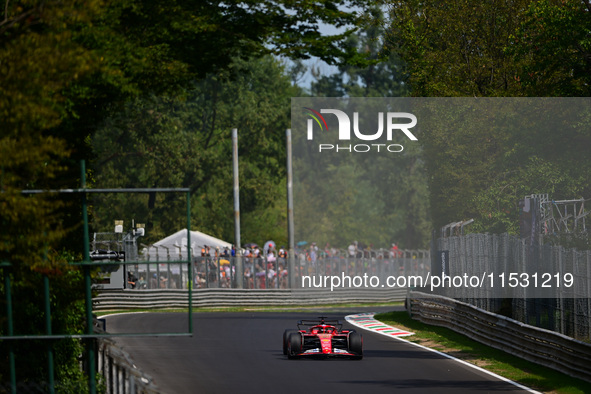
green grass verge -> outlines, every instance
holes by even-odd
[[[446,353],[490,371],[521,384],[539,391],[551,393],[591,393],[591,383],[586,382],[566,375],[549,368],[530,362],[472,340],[447,328],[428,325],[412,319],[407,312],[391,312],[374,315],[376,319],[389,325],[416,333],[403,339]]]

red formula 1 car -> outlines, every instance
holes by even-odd
[[[289,359],[309,357],[321,358],[338,357],[355,359],[359,360],[363,358],[363,340],[361,335],[354,330],[342,330],[342,324],[337,320],[327,320],[322,316],[317,320],[300,320],[297,324],[299,330],[285,329],[283,336],[283,352]]]

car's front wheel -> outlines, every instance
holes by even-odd
[[[295,358],[301,353],[302,349],[302,335],[298,332],[294,332],[289,335],[288,340],[288,345],[287,354],[288,358],[292,359]]]
[[[348,343],[349,352],[355,354],[354,359],[358,359],[359,360],[363,358],[363,340],[361,334],[360,334],[356,332],[352,332],[354,333],[350,333],[349,338],[349,345]]]
[[[288,340],[289,338],[292,333],[296,333],[299,331],[292,329],[286,329],[283,334],[283,354],[285,355],[289,354],[287,353],[288,347]]]

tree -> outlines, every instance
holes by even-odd
[[[532,2],[524,13],[521,23],[512,37],[512,41],[506,52],[514,59],[522,59],[516,78],[527,96],[557,96],[572,97],[579,96],[588,97],[591,92],[591,7],[588,0],[576,0],[558,1],[544,0]]]
[[[385,135],[380,139],[373,141],[337,140],[338,125],[335,117],[326,115],[327,130],[315,130],[313,141],[306,138],[306,123],[309,117],[301,107],[308,107],[318,109],[331,108],[343,111],[352,119],[358,114],[358,123],[364,132],[376,130],[379,117],[383,117],[385,109],[407,110],[408,101],[398,98],[315,98],[292,100],[292,127],[294,131],[293,151],[294,163],[294,208],[296,237],[300,240],[313,241],[323,244],[327,242],[338,247],[345,247],[355,240],[379,248],[387,247],[394,242],[405,248],[427,248],[430,231],[427,184],[424,162],[421,158],[421,148],[416,141],[397,141],[402,143],[393,152],[385,149],[396,141],[386,141]],[[320,151],[320,143],[334,149]],[[360,142],[358,151],[356,142]]]
[[[406,96],[408,92],[405,83],[405,74],[404,64],[396,53],[389,51],[383,51],[385,34],[383,16],[381,9],[372,5],[368,11],[359,30],[346,38],[345,44],[351,51],[355,51],[367,59],[367,64],[360,65],[352,63],[346,63],[338,66],[338,71],[328,76],[318,76],[311,86],[312,95],[324,97],[399,97]]]
[[[589,153],[591,143],[589,99],[567,98],[516,99],[515,112],[506,118],[510,120],[507,133],[488,184],[477,191],[474,201],[479,221],[473,230],[519,233],[518,223],[520,211],[518,203],[521,199],[532,194],[547,194],[554,200],[570,200],[591,195]]]
[[[5,133],[18,136],[23,132],[42,133],[67,140],[71,151],[71,161],[64,159],[70,171],[65,173],[62,182],[67,188],[78,175],[77,162],[89,155],[86,139],[114,105],[122,106],[126,99],[145,94],[171,93],[192,81],[201,79],[209,72],[226,69],[234,58],[275,54],[297,58],[317,56],[330,63],[351,61],[362,62],[364,57],[342,48],[341,44],[356,26],[358,19],[357,11],[345,11],[358,3],[344,0],[315,2],[305,1],[282,1],[213,2],[110,0],[85,2],[70,0],[58,4],[38,0],[24,3],[5,1],[4,18],[0,23],[0,62],[4,65],[0,71],[0,109]],[[331,36],[322,36],[318,31],[318,23],[351,28],[344,33]]]
[[[427,2],[412,0],[409,1],[388,1],[391,25],[386,40],[388,48],[399,55],[406,63],[408,70],[408,80],[414,96],[426,97],[469,96],[517,96],[521,87],[515,78],[519,65],[515,58],[507,54],[505,50],[511,43],[513,34],[518,27],[523,14],[531,0],[481,2],[472,0],[463,0],[451,3],[443,1]]]
[[[304,155],[300,169],[306,175],[299,177],[302,182],[312,182],[303,188],[304,212],[313,211],[311,201],[322,199],[327,206],[319,205],[314,214],[304,214],[301,218],[304,223],[300,226],[314,234],[317,240],[324,242],[323,237],[328,237],[333,244],[346,246],[354,239],[368,243],[374,243],[383,247],[395,242],[406,248],[423,248],[427,246],[430,232],[427,183],[424,162],[420,146],[407,145],[403,154],[396,155],[395,159],[387,155],[359,154],[333,162],[320,164]],[[405,65],[396,53],[384,51],[384,23],[382,11],[376,7],[372,7],[361,29],[347,39],[347,45],[360,53],[365,53],[371,64],[365,68],[347,64],[339,66],[337,73],[320,77],[312,83],[311,91],[314,96],[325,97],[382,97],[386,98],[407,96],[408,92],[405,82]],[[356,102],[355,112],[370,113],[375,109],[375,101],[367,100],[365,109],[361,100]],[[316,217],[323,217],[323,221],[315,221]],[[361,224],[361,218],[368,219]]]
[[[68,199],[49,194],[22,194],[20,190],[29,188],[48,189],[63,169],[56,163],[69,153],[63,141],[50,137],[35,137],[24,134],[21,138],[6,136],[0,139],[0,155],[2,159],[0,181],[0,262],[9,263],[11,267],[2,267],[1,275],[11,277],[11,291],[13,307],[13,330],[16,335],[37,335],[45,333],[45,314],[41,312],[43,296],[44,281],[47,277],[52,296],[50,302],[52,332],[59,334],[81,334],[84,328],[82,286],[82,277],[79,270],[67,263],[81,257],[65,253],[56,247],[70,230],[63,227],[65,210],[75,215],[81,207]],[[17,381],[25,384],[47,381],[47,341],[1,341],[0,353],[7,356],[9,345],[15,353],[19,367],[16,372]],[[72,384],[75,392],[79,390],[78,384],[84,384],[78,358],[82,350],[79,341],[73,340],[54,341],[55,377],[59,389]],[[0,381],[8,380],[8,360],[4,356],[0,361]],[[7,335],[7,315],[3,298],[0,334]],[[30,144],[30,149],[24,150],[20,148],[22,142]],[[0,288],[4,296],[7,291],[3,279]]]
[[[559,2],[540,0],[478,2],[470,0],[455,3],[411,1],[389,1],[390,27],[387,33],[388,49],[398,54],[407,66],[409,86],[414,97],[482,97],[588,95],[589,81],[589,3],[583,0]],[[458,101],[451,105],[446,102],[434,111],[439,126],[428,120],[422,140],[428,172],[432,216],[436,227],[464,219],[477,219],[473,229],[480,231],[506,231],[515,232],[518,200],[531,193],[553,193],[556,198],[575,198],[589,195],[588,179],[589,168],[585,153],[591,146],[591,139],[583,124],[589,124],[583,101],[572,102],[571,107],[565,102],[531,101],[529,109],[515,101]],[[573,106],[582,110],[579,114],[572,111]],[[546,177],[539,178],[540,171],[546,171]]]
[[[89,158],[91,151],[88,143],[96,129],[113,111],[126,109],[127,101],[152,95],[184,93],[182,88],[205,77],[209,71],[227,71],[235,58],[274,53],[301,58],[310,55],[319,56],[330,62],[363,61],[361,57],[340,48],[340,43],[349,33],[328,37],[320,36],[317,27],[320,22],[355,28],[357,14],[338,10],[346,1],[222,2],[106,0],[48,2],[41,0],[18,2],[5,0],[0,21],[0,153],[2,157],[0,185],[0,260],[11,262],[14,281],[13,296],[23,303],[17,310],[18,330],[36,334],[42,325],[38,324],[39,310],[33,301],[38,294],[43,276],[48,274],[56,289],[52,307],[58,310],[54,331],[74,333],[85,323],[77,317],[81,279],[66,260],[79,260],[82,248],[79,201],[47,195],[21,195],[21,189],[54,189],[76,187],[79,182],[78,160]],[[57,375],[66,376],[71,366],[77,367],[78,348],[64,346],[64,352],[55,356],[64,363]],[[21,369],[24,378],[38,379],[43,375],[42,358],[31,355],[31,370]],[[24,365],[28,353],[21,347],[19,354]],[[2,376],[6,375],[6,362],[2,359]],[[256,102],[250,98],[249,109],[256,109]],[[179,121],[170,116],[169,126]],[[4,342],[1,354],[7,354]]]
[[[278,189],[285,176],[284,132],[288,125],[288,102],[295,89],[276,60],[268,57],[247,61],[236,59],[229,73],[224,71],[209,76],[189,89],[184,99],[161,97],[137,100],[128,104],[123,114],[116,113],[103,124],[91,142],[97,159],[93,166],[95,170],[95,185],[102,187],[185,187],[191,188],[194,226],[200,230],[225,239],[233,239],[232,161],[231,128],[238,128],[241,192],[241,215],[252,215],[253,227],[260,227],[263,214],[267,220],[284,220],[284,209],[280,209],[281,215],[267,213],[278,211],[277,200],[282,199]],[[114,219],[145,221],[148,226],[148,241],[155,241],[184,227],[184,200],[167,194],[155,196],[150,204],[149,198],[127,198],[120,196],[99,197],[94,210],[95,227],[100,231],[110,228]],[[243,219],[243,232],[248,238],[249,222]],[[250,235],[259,238],[264,234]]]
[[[571,98],[440,98],[436,99],[424,99],[424,106],[417,115],[422,121],[422,129],[426,131],[421,139],[427,163],[432,214],[436,228],[452,222],[470,219],[477,221],[470,227],[475,231],[516,233],[518,229],[519,200],[530,194],[549,193],[554,199],[569,199],[585,197],[591,193],[587,179],[591,173],[587,158],[591,140],[588,129],[589,121],[588,100]]]

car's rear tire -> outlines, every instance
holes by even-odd
[[[349,352],[354,354],[353,358],[359,360],[363,358],[363,340],[361,334],[357,333],[358,332],[354,332],[349,334],[349,340],[348,347]]]
[[[289,359],[292,359],[297,357],[302,351],[302,335],[298,332],[294,332],[289,334],[288,340],[288,344],[287,355]]]
[[[292,329],[286,329],[283,334],[283,354],[286,355],[287,355],[288,345],[288,341],[289,337],[292,333],[296,333],[299,331]]]

